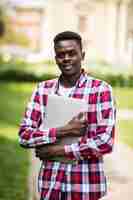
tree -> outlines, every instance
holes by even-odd
[[[28,46],[29,42],[29,40],[27,36],[23,33],[18,33],[14,31],[16,30],[13,30],[11,23],[11,19],[6,11],[6,8],[1,6],[0,11],[0,44],[13,44],[23,46],[25,47]]]

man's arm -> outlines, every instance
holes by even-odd
[[[57,137],[59,140],[59,142],[55,144],[42,145],[42,146],[36,148],[35,153],[36,151],[36,157],[39,157],[41,161],[42,160],[45,160],[51,158],[49,157],[55,158],[53,157],[65,156],[64,141],[66,141],[65,138],[69,138],[70,141],[73,135],[76,139],[83,135],[85,131],[87,124],[87,122],[85,118],[86,113],[79,113],[79,114],[66,124],[65,126],[58,128],[57,129],[56,134],[57,132]],[[63,138],[63,143],[62,141]]]
[[[64,125],[64,127],[59,127],[58,129],[53,127],[54,128],[49,128],[41,130],[40,129],[40,125],[42,122],[42,118],[45,114],[44,112],[43,114],[41,113],[45,111],[45,107],[47,102],[47,95],[43,95],[43,97],[42,96],[41,91],[43,91],[43,87],[45,87],[41,84],[39,84],[39,85],[34,92],[30,101],[27,107],[24,118],[20,127],[19,134],[19,141],[21,145],[22,146],[26,148],[31,148],[41,146],[45,144],[50,144],[55,143],[58,138],[64,137],[71,134],[76,136],[78,135],[80,136],[81,135],[80,130],[81,129],[86,126],[86,123],[84,121],[80,122],[77,121],[77,118],[72,119],[68,124]],[[82,113],[80,113],[78,117],[79,118],[83,117],[82,116]],[[43,99],[43,104],[41,99],[42,97]]]
[[[114,142],[115,124],[115,122],[116,112],[114,99],[112,93],[112,88],[107,84],[103,82],[99,89],[99,93],[97,102],[96,106],[96,110],[92,112],[88,112],[88,132],[86,136],[81,138],[81,142],[70,145],[66,145],[65,147],[65,151],[66,155],[70,158],[75,158],[79,160],[91,158],[95,158],[103,155],[112,151],[113,146]]]
[[[45,107],[45,105],[42,105],[41,102],[42,95],[40,91],[43,91],[43,83],[40,83],[36,88],[33,93],[29,103],[28,103],[23,120],[20,127],[19,134],[19,139],[20,145],[26,148],[30,148],[38,146],[43,144],[54,143],[56,140],[56,129],[54,128],[47,129],[45,130],[40,130],[40,125],[42,122],[42,114],[43,110]],[[45,96],[44,97],[45,99]],[[44,101],[45,103],[45,100]]]

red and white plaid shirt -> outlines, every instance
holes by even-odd
[[[106,184],[106,178],[104,174],[103,163],[103,155],[111,152],[114,143],[115,121],[115,105],[111,87],[106,82],[99,80],[87,75],[85,72],[82,72],[80,77],[70,95],[70,97],[84,99],[88,104],[88,115],[87,113],[88,127],[86,133],[77,143],[71,145],[67,145],[64,147],[67,158],[70,158],[79,161],[75,164],[69,164],[52,161],[43,161],[40,171],[38,182],[41,198],[45,200],[59,200],[62,192],[65,194],[65,200],[97,200],[106,194],[107,187]],[[50,80],[39,83],[32,96],[31,100],[28,105],[19,132],[20,144],[25,147],[33,148],[44,144],[56,143],[56,128],[52,128],[44,130],[40,129],[42,121],[42,117],[45,116],[46,98],[46,94],[57,93],[58,95],[59,79],[53,79],[55,80]],[[53,114],[54,116],[54,109]]]

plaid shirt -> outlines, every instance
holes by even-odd
[[[40,170],[38,182],[41,198],[47,200],[59,200],[63,191],[66,200],[97,200],[106,194],[106,179],[103,168],[103,155],[111,152],[114,142],[115,120],[115,105],[111,87],[105,82],[86,75],[88,74],[82,72],[80,77],[70,95],[70,97],[84,99],[88,104],[88,112],[87,116],[88,126],[86,133],[77,143],[64,146],[65,153],[67,158],[73,159],[79,161],[75,164],[69,164],[52,161],[43,161]],[[41,129],[42,118],[45,114],[46,101],[45,94],[58,93],[59,83],[59,79],[54,79],[39,83],[32,96],[31,100],[28,105],[20,129],[19,134],[20,144],[24,147],[28,147],[33,148],[38,146],[57,142],[56,141],[56,128],[52,128],[44,130]],[[54,109],[53,114],[54,116]]]

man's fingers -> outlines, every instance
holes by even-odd
[[[51,155],[52,149],[51,149],[47,147],[44,148],[44,147],[40,148],[36,148],[35,151],[35,156],[41,158],[39,157],[45,158],[46,156],[46,158]]]
[[[45,159],[48,158],[49,154],[48,152],[45,154],[38,152],[37,153],[36,151],[35,156],[42,160],[45,158]]]
[[[85,113],[81,112],[77,115],[77,117],[79,120],[83,118],[84,114]]]
[[[87,121],[87,113],[85,112],[80,112],[77,116],[73,117],[71,121],[79,121],[83,122]]]
[[[39,149],[35,149],[35,154],[38,155],[39,155],[41,151]]]
[[[40,153],[37,151],[35,151],[35,156],[38,157],[40,156]]]
[[[39,156],[47,154],[49,152],[44,152],[44,149],[42,152],[42,150],[37,148],[36,150],[35,148],[35,153],[36,157],[40,157]]]
[[[48,160],[48,156],[38,156],[37,158],[41,159],[40,160],[40,161],[47,160]]]

